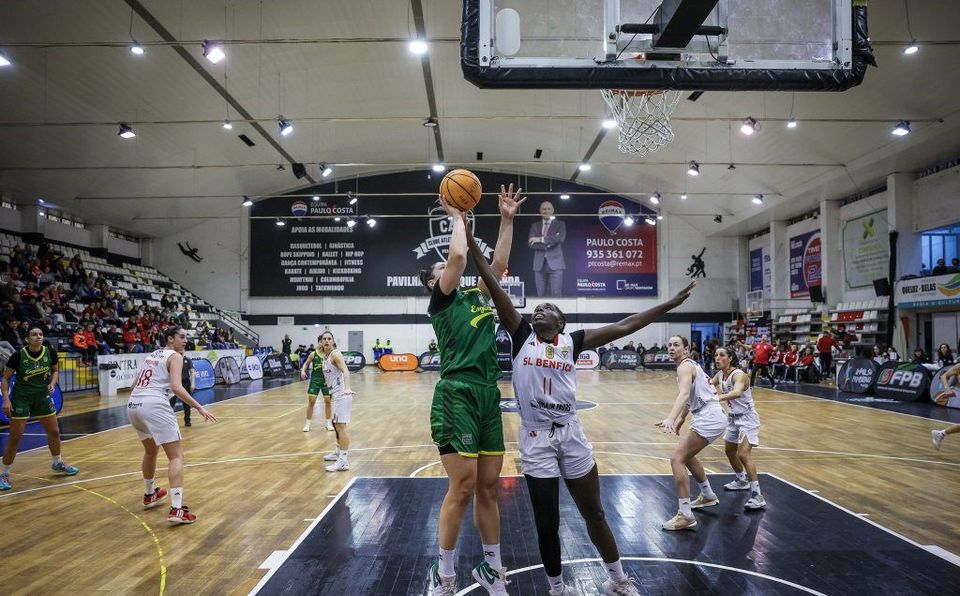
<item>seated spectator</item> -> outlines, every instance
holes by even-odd
[[[956,362],[954,355],[949,345],[943,342],[938,348],[936,355],[936,361],[939,366],[942,367],[949,365],[955,364]]]
[[[633,341],[629,341],[623,348],[623,350],[633,351],[635,352],[637,351],[635,345]]]
[[[795,382],[799,382],[798,376],[799,372],[798,370],[799,354],[797,351],[796,346],[791,343],[788,343],[788,350],[783,356],[783,363],[784,369],[783,380],[788,380],[792,371]]]
[[[893,346],[888,348],[887,353],[888,360],[891,361],[897,362],[901,360],[900,356],[896,350]]]
[[[922,347],[919,346],[915,348],[911,362],[915,364],[926,364],[930,363],[930,361]]]
[[[945,264],[945,260],[941,258],[937,260],[937,263],[932,272],[932,275],[943,275],[949,272]]]
[[[127,325],[122,333],[122,337],[126,352],[131,353],[142,353],[144,349],[140,334],[135,325],[130,324],[128,325],[129,322],[124,324]]]
[[[814,349],[812,346],[806,346],[797,363],[797,375],[808,383],[818,383],[820,380],[820,375],[816,369]]]
[[[435,338],[431,339],[428,345],[428,351],[437,351],[438,347],[437,342]]]
[[[125,349],[122,332],[117,327],[115,323],[110,323],[109,328],[102,334],[102,338],[111,351],[111,353],[122,353]]]
[[[41,286],[45,286],[54,283],[56,280],[55,274],[54,274],[49,265],[44,267],[40,276],[39,281]]]
[[[888,361],[887,354],[880,345],[874,345],[872,349],[872,353],[871,357],[878,365],[882,365],[884,363]]]
[[[21,299],[32,297],[32,298],[36,298],[38,295],[38,291],[33,281],[28,281],[25,286],[20,292]]]
[[[14,296],[19,296],[19,292],[16,286],[12,281],[8,281],[7,283],[0,287],[0,303],[8,302],[12,302]]]
[[[14,315],[6,315],[2,317],[2,323],[0,323],[0,340],[9,343],[14,349],[18,349],[25,345],[17,332],[20,322]]]
[[[94,362],[98,350],[95,344],[91,345],[88,342],[88,338],[84,328],[80,328],[74,333],[72,345],[73,351],[80,352],[82,364],[89,365]]]
[[[951,261],[951,265],[948,271],[954,273],[960,272],[960,258],[954,257]]]

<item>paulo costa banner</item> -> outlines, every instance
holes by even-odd
[[[790,298],[810,297],[809,287],[821,285],[821,236],[818,230],[795,236],[790,239]]]
[[[250,292],[252,296],[359,296],[422,295],[423,289],[416,272],[446,259],[453,224],[437,202],[437,191],[441,176],[418,171],[362,178],[349,196],[331,184],[302,192],[318,194],[305,197],[277,197],[257,202],[251,210]],[[649,210],[633,202],[572,183],[564,183],[563,192],[577,194],[575,200],[559,200],[560,189],[551,194],[550,180],[524,176],[522,185],[529,198],[514,223],[508,282],[523,283],[527,297],[536,295],[535,267],[540,269],[545,261],[551,269],[562,270],[560,288],[563,296],[657,296],[657,227],[642,223]],[[477,172],[486,193],[477,208],[467,216],[483,254],[491,259],[499,228],[499,213],[495,190],[516,180],[507,175]],[[543,244],[543,213],[552,215],[548,229],[549,244]],[[464,284],[476,284],[475,269],[469,262]],[[276,226],[277,217],[283,218],[286,226]],[[410,193],[401,197],[393,196],[398,192]]]

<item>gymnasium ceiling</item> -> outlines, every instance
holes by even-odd
[[[170,229],[240,216],[240,197],[295,191],[308,181],[293,178],[290,162],[304,162],[315,180],[319,161],[335,164],[334,176],[352,186],[358,174],[424,168],[438,159],[431,131],[421,125],[431,114],[426,81],[431,83],[445,164],[569,179],[602,129],[605,107],[598,91],[482,91],[463,80],[458,61],[460,3],[453,0],[88,0],[4,0],[0,5],[0,47],[14,65],[0,69],[0,195],[19,204],[35,204],[40,197],[93,223],[105,223],[146,236],[167,236]],[[748,233],[815,208],[821,199],[837,199],[881,185],[889,172],[918,170],[960,154],[960,2],[909,0],[911,26],[922,47],[913,57],[901,53],[908,36],[902,0],[876,0],[870,3],[870,30],[880,67],[870,69],[863,85],[841,94],[708,92],[695,102],[682,100],[675,116],[676,141],[643,161],[619,154],[614,131],[603,138],[580,182],[618,193],[661,192],[666,215],[682,217],[708,235]],[[201,39],[228,39],[226,59],[215,66],[202,57]],[[431,44],[425,59],[408,52],[407,43],[421,23]],[[758,118],[764,129],[749,139],[738,132],[739,119]],[[913,121],[913,133],[900,139],[889,132],[900,119]],[[275,120],[280,113],[296,125],[293,134],[280,138]],[[119,121],[133,125],[138,137],[127,141],[116,136]],[[700,178],[687,178],[685,162],[693,158],[703,164]],[[128,50],[132,14],[132,36],[147,47],[139,57]],[[785,129],[791,106],[800,127]],[[237,104],[231,108],[216,87],[221,85]],[[229,114],[235,128],[228,132],[219,125]],[[764,206],[750,202],[756,192],[766,195]],[[245,134],[257,144],[248,148],[237,135]],[[237,105],[254,120],[244,122]],[[686,184],[689,200],[678,199]]]

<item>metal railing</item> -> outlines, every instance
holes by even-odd
[[[82,362],[81,354],[69,352],[60,352],[58,365],[59,373],[59,385],[62,393],[96,390],[98,386],[98,370],[96,365],[87,365]]]

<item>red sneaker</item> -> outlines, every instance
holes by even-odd
[[[162,488],[156,487],[153,494],[143,496],[143,509],[149,509],[161,504],[159,503],[167,496],[167,491]]]
[[[197,516],[190,513],[187,507],[183,506],[184,507],[177,508],[171,507],[168,513],[168,517],[167,522],[175,524],[190,524],[196,522]]]

